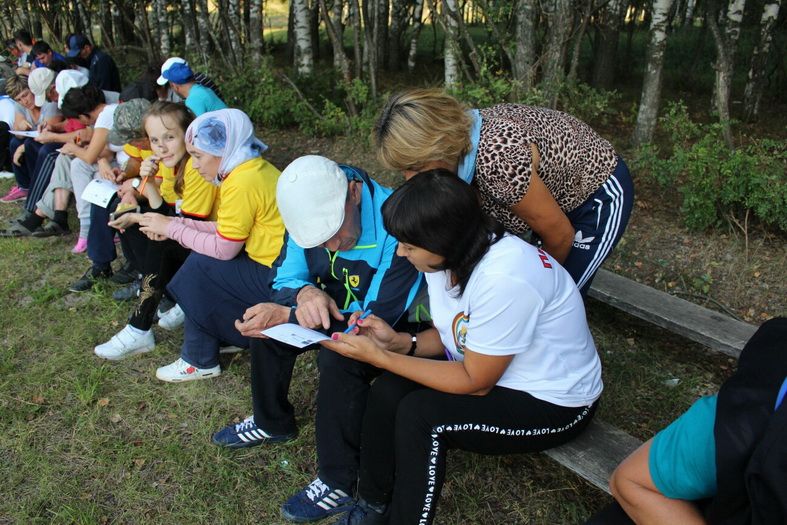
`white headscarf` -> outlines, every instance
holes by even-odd
[[[237,109],[223,109],[205,113],[195,119],[186,130],[185,139],[187,143],[200,150],[217,157],[221,157],[218,173],[218,181],[222,180],[236,167],[246,161],[259,156],[269,147],[254,136],[254,130],[252,122],[245,113]]]

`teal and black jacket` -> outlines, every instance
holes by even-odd
[[[350,250],[333,252],[321,247],[306,249],[299,247],[287,234],[282,252],[273,264],[271,272],[271,301],[287,306],[295,306],[298,292],[305,286],[312,285],[320,287],[335,301],[341,311],[346,314],[359,310],[371,309],[374,314],[393,326],[405,313],[415,298],[423,280],[420,273],[404,258],[396,255],[397,241],[384,230],[381,207],[392,191],[370,179],[364,171],[351,166],[339,165],[349,179],[363,182],[361,205],[361,233],[355,247]],[[295,323],[294,310],[290,321]]]

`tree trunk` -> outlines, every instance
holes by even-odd
[[[99,18],[102,36],[102,45],[109,47],[114,47],[115,44],[113,32],[111,8],[109,0],[99,0]]]
[[[387,62],[389,71],[398,71],[401,60],[402,34],[406,24],[407,8],[405,0],[392,0],[391,7],[391,21],[388,42],[388,50]]]
[[[760,23],[760,40],[752,52],[751,62],[744,94],[744,119],[751,121],[756,120],[759,113],[760,104],[764,89],[766,68],[771,49],[771,45],[773,38],[773,31],[779,16],[781,0],[776,0],[765,3]]]
[[[684,22],[684,26],[689,26],[693,24],[693,20],[694,12],[696,4],[696,0],[687,0]]]
[[[344,40],[344,22],[343,18],[344,8],[344,0],[334,0],[332,8],[333,16],[333,27],[343,55],[344,53],[345,60],[349,61],[344,52],[343,44]],[[334,52],[334,67],[341,70],[342,66],[340,57]]]
[[[621,0],[611,0],[596,16],[596,32],[597,38],[593,68],[592,85],[598,89],[611,90],[614,85],[615,68],[620,24],[623,14],[623,9],[626,3]]]
[[[593,0],[584,0],[584,9],[579,13],[580,19],[573,46],[569,70],[567,78],[570,83],[576,83],[581,47],[593,7]]]
[[[190,0],[182,0],[180,1],[182,11],[181,22],[183,30],[184,40],[186,50],[199,49],[199,50],[204,62],[205,58],[204,50],[199,46],[197,36],[196,21],[193,8]]]
[[[544,71],[542,83],[545,95],[549,105],[554,108],[556,106],[561,84],[564,78],[565,52],[565,46],[571,23],[571,0],[550,0],[549,5],[550,9],[546,14],[549,29],[548,30],[547,41],[544,53]]]
[[[534,0],[518,0],[516,5],[515,20],[516,25],[515,38],[516,43],[515,56],[515,60],[512,65],[514,78],[519,81],[525,91],[530,90],[534,84],[535,74],[533,67],[535,60],[535,18],[536,6]]]
[[[251,59],[254,66],[259,66],[262,60],[263,36],[263,27],[262,23],[263,11],[263,4],[262,0],[248,0],[249,4],[249,42],[251,53]]]
[[[285,48],[285,59],[288,64],[295,64],[295,44],[296,40],[295,35],[295,1],[289,1],[287,33],[287,40]]]
[[[207,0],[196,0],[195,6],[197,9],[197,15],[198,39],[200,43],[200,51],[205,59],[206,62],[212,48],[212,35],[209,16]]]
[[[160,55],[164,57],[170,56],[171,48],[169,34],[170,36],[169,24],[166,7],[166,0],[154,0],[154,5],[156,25],[160,46]]]
[[[444,82],[446,88],[451,88],[457,86],[461,79],[460,70],[461,50],[458,33],[458,24],[455,18],[449,14],[443,17],[445,25],[444,69]],[[457,8],[456,0],[443,0],[443,6],[446,11],[451,12],[456,12]]]
[[[362,78],[363,57],[361,47],[361,35],[363,30],[361,26],[361,18],[357,1],[350,0],[349,3],[350,21],[352,28],[353,47],[355,75],[356,78]]]
[[[239,0],[225,0],[224,4],[226,11],[220,8],[220,19],[222,20],[225,32],[229,41],[229,48],[233,65],[240,65],[243,60],[243,47],[241,38],[242,31]]]
[[[314,66],[312,40],[310,31],[311,27],[311,12],[308,4],[308,0],[292,0],[294,7],[294,32],[295,42],[294,55],[296,71],[299,76],[309,76],[313,74],[314,70]]]
[[[319,0],[319,5],[321,14],[326,27],[326,31],[332,44],[334,56],[339,58],[339,66],[345,87],[349,89],[352,82],[352,76],[350,69],[349,61],[344,51],[342,42],[338,37],[338,33],[336,29],[336,24],[330,18],[327,7],[324,0]],[[349,115],[353,117],[357,116],[357,109],[354,102],[349,95],[346,99]],[[339,25],[341,21],[339,18]]]
[[[660,100],[662,74],[664,54],[667,39],[666,26],[667,19],[673,0],[653,0],[652,17],[650,28],[650,40],[647,53],[647,62],[641,98],[633,139],[637,146],[651,141],[656,126]]]
[[[375,41],[377,48],[377,60],[378,64],[385,64],[387,59],[388,46],[389,26],[388,22],[389,16],[389,4],[388,0],[368,0],[374,2],[376,7],[374,22],[374,31]]]
[[[310,0],[310,14],[309,18],[310,24],[310,32],[312,47],[313,61],[319,61],[321,56],[320,37],[320,13],[318,0]]]
[[[717,54],[716,62],[714,66],[715,72],[714,95],[715,103],[725,140],[730,148],[734,147],[730,125],[730,107],[731,85],[734,66],[734,48],[736,43],[743,6],[741,0],[732,0],[728,12],[728,24],[736,25],[735,21],[729,17],[733,10],[737,13],[737,27],[730,29],[729,25],[723,35],[716,21],[716,10],[718,6],[716,0],[711,0],[708,6],[706,20],[713,36]],[[735,37],[735,42],[730,38]]]
[[[720,32],[721,40],[717,43],[724,46],[726,53],[726,63],[722,65],[718,63],[720,55],[717,52],[717,58],[714,64],[715,76],[712,94],[712,105],[717,106],[719,102],[719,96],[729,99],[731,98],[731,92],[724,94],[719,94],[720,84],[723,80],[727,89],[731,91],[731,81],[734,70],[735,58],[740,31],[740,27],[745,6],[745,0],[730,0],[726,14],[726,22],[723,35]],[[724,70],[725,79],[721,79],[719,71]],[[715,0],[711,0],[715,6]]]
[[[409,72],[413,72],[416,62],[417,44],[423,24],[422,18],[423,12],[424,0],[415,0],[415,4],[413,10],[413,32],[410,41],[407,66]]]
[[[80,0],[75,0],[76,8],[79,17],[79,21],[83,30],[83,32],[93,43],[92,27],[90,15],[89,11],[83,4]],[[23,8],[23,12],[28,13],[26,7],[26,2],[23,1],[22,4]]]
[[[359,0],[351,0],[354,6],[355,11],[361,15],[363,23],[364,40],[363,57],[371,89],[373,99],[377,97],[377,85],[376,81],[377,67],[376,47],[370,31],[371,26],[366,2],[363,3],[363,8],[359,4]]]

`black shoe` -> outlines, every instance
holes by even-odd
[[[118,284],[129,284],[133,282],[139,278],[139,274],[133,266],[128,262],[126,262],[121,269],[114,273],[110,279],[113,283]]]
[[[43,229],[39,227],[34,230],[30,230],[22,224],[18,222],[12,222],[9,227],[3,230],[0,230],[0,237],[28,237],[42,230]]]
[[[112,295],[113,299],[117,301],[126,301],[134,299],[139,297],[139,293],[141,284],[141,280],[135,280],[128,286],[115,291]]]
[[[51,220],[47,225],[32,232],[32,236],[40,238],[43,237],[62,236],[69,235],[71,232],[68,227],[65,228],[58,223]]]
[[[367,502],[363,499],[359,498],[353,507],[336,522],[336,525],[384,525],[388,523],[388,510],[387,505],[373,505]]]
[[[80,279],[75,282],[69,287],[69,291],[74,292],[83,292],[91,289],[95,283],[96,279],[102,278],[103,279],[109,279],[112,275],[112,271],[110,267],[102,269],[93,266],[88,269]]]

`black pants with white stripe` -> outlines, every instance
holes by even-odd
[[[35,212],[36,204],[43,196],[45,191],[49,184],[59,152],[57,150],[64,144],[58,143],[47,143],[40,148],[34,171],[35,173],[34,179],[24,206],[27,211],[32,213]]]
[[[432,523],[444,478],[446,457],[448,449],[459,449],[484,454],[507,454],[540,451],[566,443],[578,435],[589,423],[595,411],[597,402],[590,406],[564,407],[540,400],[524,392],[496,386],[485,396],[458,395],[439,392],[390,373],[384,373],[373,385],[369,394],[362,432],[359,496],[374,504],[390,504],[390,525],[427,525]]]
[[[614,172],[594,194],[581,205],[567,214],[568,218],[576,232],[571,250],[563,265],[575,281],[583,296],[587,293],[595,274],[621,238],[626,227],[632,210],[634,195],[633,182],[624,160],[620,157]]]

